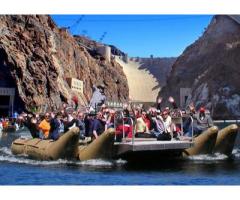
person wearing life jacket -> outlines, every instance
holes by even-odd
[[[41,130],[40,134],[40,138],[44,139],[48,139],[50,130],[51,128],[50,124],[51,118],[50,114],[48,113],[47,112],[44,116],[44,119],[40,122],[39,127],[38,125],[40,132]]]

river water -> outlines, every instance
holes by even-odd
[[[23,156],[15,156],[11,154],[10,147],[12,141],[22,135],[25,136],[29,135],[29,132],[25,130],[17,133],[5,135],[1,135],[0,144],[0,185],[240,185],[240,162],[239,133],[232,158],[230,159],[225,156],[220,154],[210,155],[204,155],[194,156],[186,159],[170,161],[158,161],[150,166],[144,165],[145,166],[130,164],[123,160],[112,161],[110,160],[92,160],[81,162],[61,160],[53,161],[35,161]]]

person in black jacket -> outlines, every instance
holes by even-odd
[[[57,140],[60,136],[62,132],[63,134],[64,128],[64,126],[62,120],[62,115],[61,113],[57,113],[55,117],[51,119],[50,124],[51,128],[50,129],[49,135],[49,139]]]
[[[24,117],[24,122],[23,120],[24,126],[26,126],[29,130],[30,132],[32,137],[35,138],[39,138],[39,134],[38,121],[36,116],[34,115],[29,114]]]

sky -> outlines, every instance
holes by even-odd
[[[132,57],[148,57],[152,55],[155,57],[178,57],[184,50],[188,46],[200,37],[212,19],[212,15],[52,15],[52,18],[59,27],[70,27],[71,34],[80,35],[84,35],[94,40],[107,44],[111,44],[115,46]]]

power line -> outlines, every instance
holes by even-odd
[[[99,40],[99,42],[102,42],[105,37],[106,37],[107,33],[106,30],[101,36]]]
[[[73,27],[78,25],[83,19],[85,16],[86,15],[81,15],[73,24],[67,27],[67,29],[69,29],[73,28]]]

